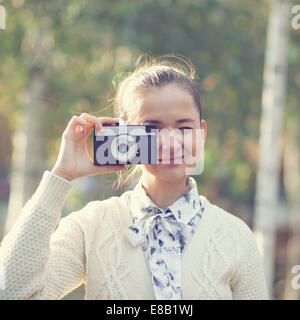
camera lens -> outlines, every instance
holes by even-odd
[[[126,162],[130,161],[136,157],[137,147],[137,145],[134,137],[131,136],[126,134],[127,135],[122,135],[118,136],[112,141],[111,146],[111,152],[113,157],[117,160],[121,162],[128,163]]]
[[[124,144],[120,144],[118,147],[118,151],[122,153],[124,153],[128,152],[128,145],[123,143]]]

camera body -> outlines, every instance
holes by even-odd
[[[94,126],[94,164],[97,165],[144,164],[157,164],[157,148],[156,127],[151,125],[121,125],[117,124],[107,126],[103,125],[103,132],[97,133]]]

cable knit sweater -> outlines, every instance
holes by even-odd
[[[151,279],[143,253],[140,246],[134,247],[123,232],[133,223],[126,200],[132,191],[124,192],[120,197],[114,196],[102,201],[92,201],[80,210],[61,218],[61,209],[72,187],[72,183],[46,170],[39,185],[31,198],[25,205],[13,227],[3,240],[0,247],[0,299],[60,299],[83,283],[85,284],[85,299],[127,299],[146,300],[155,299]],[[261,257],[252,232],[243,221],[213,204],[205,198],[206,213],[201,220],[193,237],[182,257],[182,299],[268,299],[267,290]]]

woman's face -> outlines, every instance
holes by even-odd
[[[159,179],[168,182],[180,180],[187,176],[187,168],[192,167],[191,162],[191,158],[188,158],[188,154],[196,155],[196,145],[202,142],[204,144],[206,137],[206,123],[202,119],[202,129],[200,123],[200,114],[192,96],[188,91],[174,84],[170,84],[162,88],[151,88],[140,94],[137,100],[138,102],[135,117],[130,124],[151,124],[156,126],[159,130],[157,151],[157,156],[159,163],[154,165],[143,165],[143,170]],[[202,141],[196,140],[196,132],[202,132]],[[184,160],[189,159],[189,161]]]

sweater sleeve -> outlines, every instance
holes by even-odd
[[[267,300],[269,299],[266,281],[263,267],[262,258],[260,253],[253,233],[246,223],[242,221],[238,224],[238,239],[240,252],[239,253],[239,260],[236,271],[231,283],[233,295],[233,299],[238,300]]]
[[[22,209],[20,215],[10,231],[4,238],[0,247],[0,300],[5,299],[59,299],[80,285],[84,280],[85,270],[83,236],[79,226],[68,217],[60,219],[62,207],[67,196],[72,188],[72,183],[46,170],[37,189],[31,198]]]

